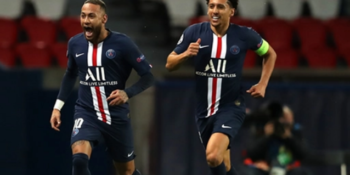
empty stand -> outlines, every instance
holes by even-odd
[[[270,0],[271,3],[274,10],[274,13],[277,18],[285,19],[287,20],[291,20],[297,18],[301,15],[302,10],[302,6],[303,0]]]
[[[301,48],[302,52],[303,51],[307,49],[322,48],[327,47],[327,29],[323,22],[320,20],[313,18],[300,18],[293,21],[293,25],[297,33],[300,40]]]
[[[275,68],[280,69],[286,69],[297,68],[299,64],[299,53],[295,50],[290,48],[288,49],[277,49],[275,50],[277,55],[277,59],[275,63]]]
[[[267,0],[245,0],[239,2],[238,9],[239,15],[244,18],[253,19],[255,19],[254,20],[263,18],[266,15],[267,11]]]
[[[24,5],[24,1],[22,0],[1,0],[0,3],[0,17],[5,18],[13,19],[17,19],[21,15],[23,6]]]
[[[51,20],[58,20],[63,16],[66,3],[66,0],[32,0],[33,3],[37,12],[38,17],[43,18],[47,18]]]
[[[61,19],[59,25],[60,23],[60,27],[66,35],[68,39],[79,33],[81,33],[83,30],[80,23],[80,19],[77,17],[65,17]]]
[[[245,18],[239,17],[235,17],[235,16],[231,18],[230,22],[235,24],[248,27],[252,27],[254,30],[258,30],[256,23],[251,20]]]
[[[292,27],[287,21],[271,17],[267,17],[262,19],[258,21],[258,28],[261,33],[262,34],[264,39],[267,40],[272,47],[278,49],[286,48],[290,48],[292,47],[293,29]]]
[[[52,45],[51,49],[54,57],[55,57],[56,60],[58,64],[61,68],[65,68],[67,67],[67,63],[68,59],[66,55],[67,53],[67,44],[65,43],[57,43],[53,45]]]
[[[15,21],[9,19],[1,18],[0,19],[0,25],[1,23],[0,31],[1,35],[0,36],[0,48],[10,48],[16,43],[17,39],[18,31],[18,27]]]
[[[22,43],[17,46],[16,51],[20,59],[23,66],[23,67],[28,68],[43,68],[50,67],[51,65],[51,57],[50,52],[46,49],[39,48],[27,43]]]
[[[322,49],[311,49],[305,50],[304,55],[304,56],[307,61],[310,68],[335,68],[337,63],[337,57],[334,50],[333,50],[329,48],[324,48]]]
[[[334,19],[327,21],[327,25],[333,37],[334,42],[337,48],[339,54],[342,55],[348,52],[349,52],[350,46],[350,23],[350,19],[348,18],[336,18],[338,19]]]
[[[180,0],[164,0],[165,5],[166,4],[168,11],[169,15],[170,13],[171,22],[171,26],[178,27],[187,27],[189,19],[195,16],[196,6],[196,1]]]
[[[5,66],[6,67],[12,67],[15,65],[16,59],[15,61],[15,56],[14,52],[10,49],[0,49],[0,64]]]
[[[57,32],[57,28],[55,24],[55,23],[50,20],[39,18],[32,16],[26,16],[28,17],[24,17],[21,21],[21,25],[29,38],[29,42],[37,46],[38,47],[43,48],[52,44],[56,41]]]
[[[254,51],[248,50],[246,54],[246,55],[244,63],[244,68],[254,68],[256,65],[257,56],[255,52]]]
[[[307,0],[308,3],[311,9],[311,11],[312,17],[323,20],[332,19],[337,17],[339,13],[340,4],[340,0]]]

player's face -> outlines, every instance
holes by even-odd
[[[208,15],[212,26],[220,26],[218,25],[229,23],[230,19],[234,14],[234,9],[233,7],[232,9],[227,0],[210,0],[208,4]]]
[[[107,21],[107,17],[105,13],[101,8],[99,5],[91,4],[92,3],[88,3],[83,5],[80,17],[81,23],[83,30],[85,36],[88,41],[94,41],[98,40],[102,28],[106,22]]]

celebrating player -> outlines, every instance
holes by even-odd
[[[259,82],[246,91],[254,97],[264,97],[266,88],[275,64],[276,54],[272,47],[263,39],[253,29],[235,24],[230,24],[230,19],[234,14],[238,4],[238,0],[207,0],[208,8],[208,14],[210,21],[192,25],[187,28],[182,35],[174,51],[168,56],[166,66],[169,71],[173,71],[179,68],[182,62],[190,58],[195,60],[196,102],[196,111],[197,125],[200,135],[201,140],[206,150],[206,159],[213,175],[232,175],[236,174],[235,170],[231,167],[230,158],[230,144],[241,126],[245,117],[245,104],[243,96],[244,92],[240,84],[242,76],[243,65],[246,53],[248,49],[254,50],[258,55],[263,57],[263,67],[261,77]]]
[[[106,6],[102,0],[86,0],[82,7],[80,19],[83,32],[73,37],[69,40],[67,53],[68,61],[68,65],[52,114],[50,122],[53,129],[59,131],[59,127],[61,123],[60,116],[60,111],[73,88],[77,76],[79,76],[79,87],[78,98],[76,102],[74,118],[75,122],[71,137],[71,146],[73,154],[73,175],[90,175],[88,167],[88,163],[93,147],[98,144],[103,142],[107,145],[108,150],[114,161],[115,166],[119,175],[140,175],[139,171],[135,169],[134,160],[134,152],[132,130],[130,122],[128,100],[151,86],[154,81],[154,77],[150,71],[151,67],[136,45],[126,35],[111,31],[104,27],[107,21]],[[125,89],[125,84],[133,68],[135,69],[140,77],[139,81],[130,87]]]

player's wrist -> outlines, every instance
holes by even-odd
[[[56,110],[61,111],[61,109],[62,109],[64,105],[64,101],[57,99],[56,101],[53,109]]]

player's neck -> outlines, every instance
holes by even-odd
[[[105,28],[104,27],[101,31],[101,32],[97,40],[98,41],[96,41],[92,44],[97,44],[101,42],[107,38],[109,31]]]
[[[211,28],[215,35],[218,35],[216,36],[221,37],[225,35],[229,27],[229,24],[231,23],[225,23],[227,24],[222,24],[218,26],[215,26],[211,25]]]

